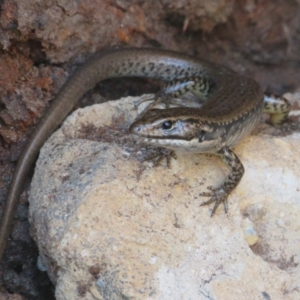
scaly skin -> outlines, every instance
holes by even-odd
[[[11,229],[12,221],[25,179],[31,166],[36,158],[41,147],[51,134],[62,122],[75,105],[84,95],[90,89],[102,80],[109,78],[134,76],[160,79],[164,81],[183,80],[187,78],[205,78],[205,82],[210,82],[212,89],[201,91],[202,93],[211,92],[211,96],[200,111],[185,109],[186,113],[195,117],[199,121],[202,117],[204,122],[209,122],[213,130],[221,129],[223,133],[221,138],[230,147],[249,132],[255,126],[263,108],[263,94],[258,84],[253,80],[239,75],[224,67],[189,56],[170,51],[153,49],[125,49],[96,54],[81,67],[75,73],[62,88],[37,126],[33,134],[29,140],[20,157],[10,186],[3,214],[0,232],[0,260],[5,248],[7,239]],[[212,152],[222,151],[219,143],[208,151]],[[231,154],[223,150],[222,156],[224,161]],[[173,117],[180,116],[181,112],[171,111]],[[228,183],[231,191],[237,183],[232,184],[230,179]],[[200,152],[207,152],[203,148]],[[166,108],[165,112],[170,111]]]

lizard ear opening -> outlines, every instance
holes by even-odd
[[[203,142],[205,140],[205,136],[206,132],[207,131],[201,130],[198,137],[199,142]]]

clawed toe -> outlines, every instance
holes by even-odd
[[[200,206],[202,206],[210,204],[214,202],[215,202],[215,204],[212,210],[211,215],[212,216],[214,215],[218,207],[223,202],[225,214],[228,210],[228,205],[227,201],[228,193],[223,190],[225,189],[221,188],[215,188],[210,186],[206,188],[210,190],[213,192],[204,192],[199,194],[199,196],[211,197],[210,199],[200,204]]]

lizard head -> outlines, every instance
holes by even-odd
[[[175,107],[177,108],[161,109],[153,109],[148,111],[139,118],[133,122],[129,129],[131,133],[140,138],[145,142],[149,144],[153,144],[157,146],[178,150],[190,152],[214,152],[217,147],[222,146],[221,135],[222,137],[222,130],[215,130],[214,125],[205,118],[200,116],[193,108],[185,108]]]

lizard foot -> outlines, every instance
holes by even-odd
[[[212,192],[204,192],[199,194],[199,196],[212,197],[207,201],[206,201],[199,205],[201,206],[207,205],[214,202],[215,202],[215,204],[211,213],[211,217],[215,214],[216,210],[221,203],[223,203],[225,213],[227,213],[228,209],[228,204],[227,200],[229,193],[226,192],[222,187],[220,188],[215,188],[211,186],[210,186],[206,188]]]
[[[155,167],[161,164],[164,159],[166,159],[167,167],[170,168],[172,158],[173,159],[177,159],[175,151],[168,149],[164,148],[160,148],[148,146],[148,147],[145,148],[145,152],[143,156],[143,161],[151,161],[153,162],[153,166]]]
[[[134,105],[136,109],[142,104],[146,102],[152,102],[146,106],[139,114],[136,119],[140,119],[142,117],[150,110],[154,108],[160,108],[164,107],[165,109],[169,108],[170,104],[172,104],[174,100],[171,95],[160,92],[161,93],[153,94],[148,94],[141,97],[139,101],[137,101]]]

